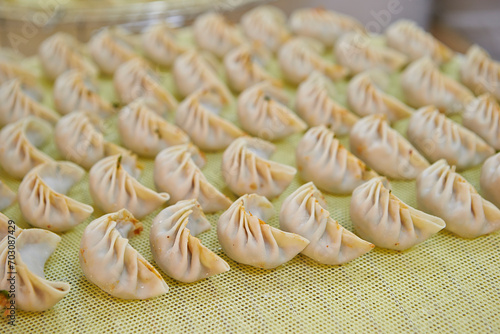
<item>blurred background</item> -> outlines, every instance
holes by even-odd
[[[31,55],[35,53],[40,42],[53,33],[61,30],[72,34],[83,41],[87,41],[94,30],[107,25],[123,25],[136,33],[148,26],[161,20],[166,20],[177,26],[187,25],[200,13],[210,10],[222,11],[231,19],[238,20],[242,13],[254,6],[264,3],[271,3],[281,8],[288,14],[295,9],[303,7],[322,7],[351,15],[362,21],[370,32],[382,33],[390,23],[401,18],[408,18],[417,22],[457,52],[464,52],[473,43],[478,43],[490,52],[493,58],[500,59],[500,0],[494,0],[348,0],[282,0],[270,1],[248,0],[170,0],[158,1],[136,0],[0,0],[0,45],[12,48],[26,55]]]

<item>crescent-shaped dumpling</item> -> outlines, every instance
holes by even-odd
[[[204,214],[199,203],[194,199],[181,201],[161,211],[154,219],[151,227],[150,238],[151,250],[155,261],[158,265],[166,274],[175,279],[186,283],[190,283],[216,275],[227,271],[230,269],[228,264],[221,258],[209,249],[203,245],[196,235],[209,230],[211,226]]]
[[[472,100],[466,107],[465,111],[462,116],[462,124],[485,140],[490,145],[496,150],[500,150],[500,106],[493,96],[488,93],[486,93]]]
[[[310,241],[309,245],[304,249],[301,253],[320,263],[330,265],[337,265],[346,263],[368,252],[373,249],[374,245],[358,237],[354,234],[343,227],[336,221],[332,218],[326,208],[326,204],[323,196],[313,183],[309,182],[300,187],[285,199],[281,207],[280,218],[280,228],[285,231],[295,233],[304,237]]]
[[[176,58],[187,50],[187,48],[179,44],[175,35],[175,29],[165,22],[161,22],[154,25],[145,32],[142,36],[142,46],[147,57],[158,64],[166,67],[171,66]]]
[[[123,299],[146,299],[160,296],[168,291],[168,287],[158,271],[136,250],[130,245],[128,239],[141,232],[143,228],[141,224],[126,208],[116,212],[105,215],[91,222],[85,229],[81,239],[79,255],[80,265],[87,279],[112,296]]]
[[[309,243],[309,241],[297,234],[285,232],[264,223],[274,215],[274,209],[271,203],[264,197],[254,194],[248,194],[242,196],[231,205],[231,207],[220,216],[217,225],[217,235],[222,248],[226,255],[235,261],[244,264],[265,269],[270,269],[275,268],[289,261],[304,249]]]
[[[480,181],[481,191],[485,198],[500,208],[500,186],[499,188],[500,180],[500,153],[497,153],[486,160],[481,168]]]
[[[464,60],[461,65],[461,72],[460,70],[461,81],[472,91],[476,94],[489,93],[493,95],[496,99],[500,101],[500,63],[492,59],[491,58],[487,51],[477,45],[473,45],[468,50]]]

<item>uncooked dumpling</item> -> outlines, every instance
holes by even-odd
[[[363,25],[358,21],[355,18],[332,11],[319,7],[317,8],[303,8],[295,10],[291,15],[289,21],[289,25],[292,31],[296,34],[316,39],[320,41],[327,47],[333,46],[338,38],[344,34],[353,31],[364,31]]]
[[[9,279],[13,276],[12,272],[15,272],[15,304],[16,308],[24,311],[42,312],[52,308],[63,298],[70,292],[70,285],[65,282],[58,282],[50,281],[45,278],[44,269],[45,263],[55,250],[62,238],[58,235],[49,231],[40,229],[29,229],[23,230],[16,227],[16,233],[10,233],[0,241],[0,290],[5,290],[9,292],[11,283]],[[15,255],[13,254],[12,245],[14,245]],[[12,261],[12,254],[16,260]]]
[[[28,116],[34,116],[47,121],[55,125],[60,116],[57,113],[46,107],[42,104],[38,97],[33,95],[32,91],[27,87],[18,79],[14,79],[0,85],[0,127],[20,120]]]
[[[266,141],[257,138],[243,137],[233,141],[233,142],[225,151],[222,157],[222,175],[230,190],[239,196],[250,193],[255,193],[266,197],[272,199],[280,195],[290,184],[297,171],[293,167],[269,160],[270,156],[274,153],[275,149],[274,145]]]
[[[348,134],[353,126],[359,118],[334,100],[334,88],[331,81],[320,72],[314,71],[308,76],[307,80],[303,81],[299,86],[296,95],[296,110],[298,115],[311,127],[324,125],[332,130],[339,136],[343,136]]]
[[[96,84],[93,79],[83,72],[79,70],[71,70],[62,74],[56,79],[53,90],[54,94],[54,103],[58,111],[63,114],[67,114],[76,111],[82,110],[89,111],[103,117],[108,117],[114,114],[115,110],[110,103],[102,98],[98,93]]]
[[[293,84],[298,85],[307,78],[310,73],[316,70],[324,74],[329,78],[335,81],[342,79],[347,75],[347,70],[343,67],[337,64],[334,64],[322,58],[320,54],[319,49],[314,42],[303,38],[295,37],[284,44],[280,49],[278,55],[279,64],[285,78]]]
[[[157,73],[156,74],[142,58],[134,58],[119,66],[116,71],[113,78],[114,87],[121,101],[125,103],[130,103],[139,98],[143,98],[147,102],[148,106],[156,112],[161,115],[167,112],[174,112],[178,105],[177,101],[169,91],[163,86]]]
[[[107,156],[118,154],[133,156],[131,152],[115,144],[105,140],[103,134],[103,125],[100,119],[94,113],[86,111],[81,111],[77,112],[73,112],[60,119],[55,128],[55,142],[58,149],[64,158],[78,164],[84,168],[89,169],[98,161]]]
[[[218,115],[219,112],[224,102],[217,87],[208,87],[199,90],[189,96],[180,104],[175,117],[175,123],[189,135],[193,143],[203,150],[212,151],[216,151],[224,149],[236,138],[243,136],[244,132],[227,120]]]
[[[193,25],[193,32],[196,43],[200,48],[208,51],[221,58],[232,49],[241,44],[244,40],[235,25],[226,20],[224,16],[218,13],[212,12],[208,12],[197,17]]]
[[[500,106],[492,95],[486,93],[476,98],[470,103],[467,106],[463,114],[462,123],[465,127],[471,130],[477,134],[496,150],[500,150]]]
[[[408,57],[397,51],[387,47],[374,44],[369,36],[360,32],[355,32],[342,35],[338,40],[335,46],[335,56],[340,65],[345,67],[355,74],[375,68],[391,72],[395,72],[399,70],[408,63]]]
[[[482,193],[486,199],[490,201],[498,207],[500,207],[500,187],[498,186],[500,183],[500,153],[497,153],[486,160],[483,165],[481,169],[480,180],[480,184]]]
[[[170,25],[165,22],[161,22],[154,25],[145,32],[142,36],[142,43],[146,56],[158,64],[165,66],[171,66],[176,58],[188,49],[179,44],[176,38],[176,31]]]
[[[204,212],[211,213],[226,209],[231,205],[231,201],[228,197],[224,195],[208,181],[200,169],[205,163],[205,157],[194,145],[190,144],[173,146],[162,151],[156,156],[154,170],[154,180],[157,189],[171,194],[171,202],[176,203],[181,200],[196,199],[202,207]]]
[[[40,164],[53,160],[51,157],[39,150],[39,147],[43,146],[52,134],[52,128],[48,122],[29,116],[20,120],[10,124],[1,129],[0,134],[0,164],[5,171],[13,177],[18,178],[23,178],[31,169]]]
[[[449,164],[456,165],[457,169],[464,170],[473,167],[482,163],[485,159],[494,154],[494,149],[490,146],[474,133],[456,123],[442,114],[434,106],[429,106],[420,109],[414,113],[409,122],[407,130],[407,135],[410,142],[431,162],[435,162],[440,159],[446,159]]]
[[[200,204],[194,199],[181,201],[161,211],[154,219],[151,227],[150,238],[151,250],[154,260],[165,273],[176,280],[188,283],[194,282],[230,270],[229,265],[221,258],[202,244],[203,243],[195,236],[210,229],[211,227],[202,210]]]
[[[435,63],[440,64],[447,62],[454,56],[453,51],[421,28],[414,22],[402,19],[392,23],[387,29],[385,33],[387,40],[388,46],[397,50],[407,55],[412,61],[427,56],[431,58]]]
[[[280,219],[280,226],[282,230],[300,235],[308,239],[310,243],[301,253],[320,263],[330,265],[337,265],[346,263],[368,252],[373,249],[374,245],[356,236],[356,235],[342,227],[339,223],[332,218],[326,208],[323,194],[310,182],[300,187],[287,198],[281,206]]]
[[[63,232],[73,228],[88,218],[93,213],[93,208],[90,206],[75,200],[66,195],[69,190],[84,177],[85,171],[80,167],[70,162],[47,162],[32,169],[24,178],[19,187],[18,194],[20,210],[27,222],[34,226],[56,232]]]
[[[347,90],[347,100],[349,105],[354,112],[361,116],[365,116],[375,114],[384,114],[390,123],[409,117],[413,113],[413,109],[403,103],[393,96],[385,93],[386,79],[388,79],[383,72],[377,71],[369,71],[358,74],[350,80]]]
[[[356,233],[362,238],[374,243],[376,246],[396,250],[405,250],[419,243],[423,242],[434,234],[445,228],[445,222],[441,219],[410,207],[391,192],[388,182],[382,176],[371,180],[361,185],[354,190],[351,200],[350,209],[350,214]]]
[[[218,94],[220,94],[224,104],[228,104],[232,99],[232,95],[226,86],[217,75],[216,71],[207,61],[204,56],[195,51],[188,51],[177,57],[174,63],[172,72],[178,92],[184,97],[189,95],[202,88],[215,87],[217,88]]]
[[[294,113],[286,106],[289,99],[284,90],[278,88],[267,82],[261,82],[243,91],[238,98],[238,104],[237,109],[239,122],[244,130],[250,134],[270,141],[279,140],[306,129],[307,125]]]
[[[274,209],[271,203],[264,197],[254,194],[247,195],[241,197],[231,205],[231,207],[220,216],[217,225],[217,232],[219,241],[225,254],[235,261],[244,264],[265,269],[273,269],[289,261],[304,249],[309,243],[309,241],[297,234],[284,232],[265,223],[269,219],[274,215]]]
[[[384,116],[380,115],[372,115],[364,118],[357,122],[352,129],[350,135],[350,146],[351,152],[380,174],[395,179],[411,180],[416,178],[420,172],[430,165],[427,161],[408,141],[387,123]]]
[[[147,299],[159,296],[167,292],[168,287],[159,272],[136,250],[130,245],[128,239],[140,233],[144,227],[126,208],[116,212],[105,215],[91,222],[84,230],[80,245],[79,258],[82,270],[87,279],[112,296],[123,299]]]
[[[461,81],[472,91],[476,94],[486,93],[490,93],[498,100],[500,100],[500,63],[493,60],[487,52],[487,51],[476,45],[472,45],[466,53],[465,59],[461,65]]]
[[[260,5],[246,12],[242,17],[240,22],[243,30],[247,37],[254,41],[260,42],[267,48],[273,52],[277,52],[279,48],[284,42],[290,38],[290,33],[286,25],[286,14],[280,9],[270,5]]]
[[[474,97],[472,93],[465,87],[451,78],[441,73],[437,67],[430,58],[422,58],[411,63],[403,72],[401,76],[401,85],[408,104],[416,108],[433,105],[447,114],[462,113],[465,107]]]
[[[132,59],[139,56],[135,52],[133,47],[128,40],[129,36],[127,32],[120,28],[114,27],[106,27],[94,34],[91,38],[88,44],[89,50],[93,60],[99,67],[102,73],[112,75],[117,70],[119,66]]]
[[[296,161],[300,176],[307,181],[312,181],[319,188],[330,193],[347,195],[351,193],[357,186],[378,175],[367,167],[362,161],[357,158],[344,147],[340,143],[334,136],[334,133],[323,126],[318,126],[308,130],[299,143],[296,149]]]
[[[93,63],[84,56],[83,49],[83,45],[75,39],[72,35],[63,32],[59,32],[54,34],[41,43],[38,52],[39,59],[46,75],[53,80],[66,71],[72,69],[80,70],[90,76],[95,76],[97,73],[97,69]]]
[[[0,182],[0,211],[4,210],[10,206],[15,202],[16,198],[16,193],[11,190],[1,179]]]
[[[149,214],[167,202],[170,197],[168,193],[158,193],[141,184],[136,178],[140,175],[140,171],[135,160],[128,156],[118,155],[114,155],[103,159],[96,163],[91,169],[89,173],[89,182],[90,194],[92,197],[95,205],[105,212],[110,213],[124,208],[128,210],[139,219]]]
[[[227,53],[224,59],[224,66],[229,85],[235,92],[240,92],[262,81],[269,81],[276,85],[282,84],[281,82],[266,72],[265,67],[271,56],[263,46],[257,43],[253,43],[252,45],[246,44],[234,49]]]
[[[154,158],[159,152],[168,147],[188,143],[189,139],[188,135],[178,127],[168,122],[149,108],[146,101],[141,98],[129,104],[120,111],[118,121],[118,129],[123,145],[138,154],[145,157]]]
[[[444,159],[438,161],[429,167],[420,174],[417,179],[417,201],[419,208],[433,215],[440,217],[445,221],[447,230],[460,236],[466,238],[473,238],[496,231],[500,229],[500,210],[490,202],[484,199],[478,194],[476,190],[466,179],[456,172],[454,166],[450,167]]]
[[[2,59],[0,56],[0,86],[14,79],[19,80],[24,87],[25,87],[31,92],[39,96],[41,95],[41,91],[38,86],[38,80],[37,76],[27,69],[21,66],[16,60],[12,59]]]

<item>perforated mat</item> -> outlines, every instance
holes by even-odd
[[[16,326],[0,324],[0,332],[33,333],[140,333],[200,332],[257,333],[283,332],[300,333],[352,332],[361,333],[377,332],[448,333],[500,333],[500,232],[466,241],[443,230],[425,242],[404,252],[391,251],[378,248],[347,264],[340,266],[323,266],[300,254],[276,270],[264,270],[238,264],[227,257],[222,251],[216,237],[216,224],[219,214],[206,215],[214,228],[199,236],[203,243],[229,263],[231,271],[191,284],[179,283],[163,275],[170,288],[168,293],[155,299],[140,301],[127,301],[111,297],[84,278],[78,262],[78,249],[83,230],[89,222],[104,213],[97,209],[91,217],[73,230],[63,234],[61,243],[45,266],[47,279],[70,282],[71,292],[51,310],[41,313],[17,311]],[[329,211],[346,229],[353,230],[349,215],[350,196],[340,197],[325,194]],[[220,173],[221,153],[207,154],[208,162],[203,171],[209,180],[231,198],[236,199],[225,186]],[[150,223],[159,210],[143,219],[144,231],[129,241],[146,259],[154,263],[149,245]],[[295,135],[284,141],[276,143],[278,149],[273,159],[294,166],[294,148],[302,135]],[[394,194],[410,205],[416,206],[414,182],[391,182]],[[70,196],[82,202],[92,204],[86,178],[70,191]],[[277,213],[283,200],[304,182],[297,176],[283,194],[273,202]],[[28,227],[16,204],[3,212],[23,228]],[[152,180],[153,160],[141,160],[146,165],[140,181],[154,189]],[[478,189],[479,167],[462,173]],[[115,102],[109,79],[101,79],[103,95]],[[0,178],[16,190],[19,183],[0,170]],[[42,149],[55,158],[60,159],[53,142]],[[234,105],[225,112],[224,116],[236,120]],[[401,98],[395,75],[391,93]],[[108,138],[118,141],[117,133],[110,126]],[[400,132],[405,133],[406,121],[395,125]],[[337,85],[344,102],[345,82]],[[277,215],[267,223],[279,227]],[[452,64],[446,72],[456,73],[456,64]],[[166,85],[172,86],[171,77],[166,73]]]

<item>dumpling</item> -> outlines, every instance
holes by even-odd
[[[323,196],[313,183],[309,182],[300,187],[294,192],[282,203],[280,214],[280,228],[285,231],[295,233],[304,237],[310,241],[309,245],[301,253],[322,264],[331,265],[337,265],[346,263],[368,252],[374,248],[374,245],[356,236],[356,235],[342,227],[339,223],[332,218],[326,208],[326,204]]]
[[[179,93],[184,97],[188,96],[201,88],[216,87],[223,100],[224,104],[226,104],[232,101],[232,95],[224,83],[220,79],[215,71],[204,58],[204,57],[195,51],[188,51],[177,57],[174,63],[172,73]]]
[[[38,52],[40,62],[45,73],[49,78],[53,80],[66,71],[72,69],[80,70],[90,76],[94,76],[97,75],[97,69],[92,62],[84,56],[83,49],[83,45],[68,33],[59,32],[54,34],[41,43]]]
[[[350,141],[349,145],[352,152],[378,173],[393,179],[412,180],[416,178],[420,172],[430,165],[427,161],[406,139],[395,130],[390,127],[383,115],[372,115],[364,118],[357,122],[352,129],[349,137]]]
[[[148,261],[129,244],[129,238],[140,233],[143,228],[141,223],[125,208],[117,212],[105,215],[91,222],[84,230],[80,245],[79,258],[81,268],[87,279],[114,297],[124,299],[146,299],[160,296],[168,291],[168,287],[161,275]]]
[[[85,171],[80,167],[70,162],[47,162],[32,169],[24,178],[19,187],[18,193],[19,205],[22,214],[28,223],[34,226],[56,232],[63,232],[73,228],[88,218],[93,213],[93,208],[90,206],[75,200],[66,195],[69,190],[84,177]]]
[[[11,190],[1,179],[0,182],[0,211],[1,211],[7,208],[13,204],[16,200],[16,193]]]
[[[206,218],[199,204],[195,199],[181,201],[161,211],[154,219],[151,227],[150,238],[151,251],[155,261],[162,270],[169,276],[181,282],[190,283],[215,275],[228,271],[230,267],[224,260],[202,244],[203,243],[195,236],[210,229],[211,225]]]
[[[494,149],[490,146],[474,133],[456,123],[439,112],[439,110],[432,106],[428,106],[420,109],[412,116],[409,122],[407,130],[407,136],[410,142],[431,162],[435,162],[441,159],[446,159],[449,164],[456,165],[457,169],[464,170],[480,164],[487,158],[494,153]]]
[[[132,46],[127,39],[128,37],[128,33],[122,29],[115,27],[103,28],[92,36],[88,44],[89,50],[93,60],[99,67],[102,73],[112,75],[117,70],[119,66],[132,59],[138,56]]]
[[[63,114],[67,114],[74,111],[83,110],[92,112],[102,117],[108,117],[114,114],[115,110],[109,102],[100,97],[97,91],[96,83],[88,75],[81,71],[77,70],[71,70],[62,74],[56,79],[53,90],[54,98],[54,103],[58,111]]]
[[[428,58],[422,58],[410,64],[403,72],[401,76],[401,84],[407,103],[416,108],[423,107],[429,105],[434,105],[446,114],[461,113],[465,107],[474,97],[470,91],[459,83],[451,78],[441,73],[434,63]]]
[[[410,207],[391,192],[388,182],[382,177],[378,177],[372,179],[356,188],[351,198],[350,209],[350,215],[357,234],[361,237],[373,243],[378,247],[396,250],[405,250],[423,242],[441,230],[446,226],[445,222],[441,219]]]
[[[402,19],[392,23],[387,29],[385,33],[388,46],[397,50],[407,55],[411,61],[419,59],[426,56],[431,58],[435,63],[440,64],[450,61],[454,55],[453,51],[421,28],[414,22]]]
[[[316,39],[320,41],[327,47],[333,46],[338,38],[345,33],[352,31],[364,31],[363,25],[358,21],[355,18],[319,7],[317,8],[304,8],[295,10],[291,15],[289,21],[289,25],[293,33],[304,36]]]
[[[299,38],[295,37],[285,43],[279,50],[278,57],[279,64],[285,78],[293,84],[298,85],[307,78],[310,73],[316,70],[324,74],[329,78],[335,81],[342,79],[347,75],[347,70],[343,67],[337,64],[333,64],[322,58],[316,46],[314,46],[314,41],[309,41],[303,38]]]
[[[468,50],[466,54],[465,59],[462,63],[460,72],[461,80],[466,86],[476,94],[487,93],[494,95],[497,100],[500,100],[500,63],[492,60],[489,54],[483,49],[477,45],[473,45]]]
[[[226,20],[224,16],[218,13],[212,12],[208,12],[197,17],[193,25],[193,32],[196,43],[200,48],[208,51],[221,58],[232,49],[243,43],[244,40],[235,25]]]
[[[264,68],[270,57],[267,50],[261,45],[255,43],[252,45],[243,45],[232,50],[225,55],[224,60],[224,66],[229,85],[235,92],[240,92],[248,88],[257,83],[264,81],[269,81],[276,85],[280,85],[281,81],[270,75]]]
[[[323,126],[318,126],[312,128],[307,131],[299,143],[296,149],[296,161],[300,176],[306,181],[312,181],[319,188],[327,192],[336,194],[345,195],[350,194],[357,186],[378,175],[367,167],[364,163],[353,155],[334,137],[334,133]]]
[[[143,218],[161,206],[169,200],[170,196],[166,193],[158,193],[141,184],[136,178],[140,175],[140,171],[135,160],[131,157],[118,154],[103,159],[98,162],[90,169],[89,176],[89,184],[90,194],[93,199],[95,205],[105,212],[110,213],[124,208],[128,210],[139,219]]]
[[[471,130],[477,134],[496,150],[500,150],[500,106],[496,101],[494,97],[488,93],[486,93],[476,98],[466,106],[465,112],[463,113],[462,124],[467,128]]]
[[[145,61],[140,58],[135,58],[119,66],[114,75],[113,81],[115,89],[121,101],[125,103],[130,103],[139,98],[144,98],[150,108],[159,114],[163,114],[167,112],[173,112],[177,109],[178,103],[171,93],[167,89],[163,87],[159,77],[149,66]]]
[[[274,145],[266,141],[257,138],[243,137],[234,141],[225,151],[222,157],[222,175],[230,190],[234,193],[240,196],[250,193],[255,193],[266,197],[272,199],[279,196],[289,185],[297,172],[295,168],[276,162],[269,160],[270,156],[274,153],[275,149]]]
[[[384,81],[387,79],[382,72],[376,71],[370,71],[361,73],[352,78],[349,83],[347,89],[347,101],[352,110],[360,116],[365,116],[373,114],[384,114],[390,123],[409,117],[413,113],[413,109],[403,103],[396,98],[384,92],[386,84]]]
[[[356,115],[350,112],[344,107],[338,103],[333,98],[334,92],[334,88],[330,80],[320,72],[314,71],[309,75],[307,79],[300,84],[296,93],[296,109],[297,113],[308,125],[312,127],[320,125],[324,125],[332,130],[339,136],[347,135],[352,127],[358,119]]]
[[[11,176],[19,179],[24,177],[31,169],[40,164],[54,160],[50,157],[38,149],[43,146],[52,134],[52,128],[48,122],[29,116],[6,126],[0,132],[0,164],[5,171]]]
[[[2,59],[0,56],[0,86],[14,79],[18,79],[21,83],[31,91],[35,91],[39,96],[41,93],[37,86],[37,76],[27,69],[26,69],[19,65],[16,61],[7,59]]]
[[[151,26],[142,36],[142,46],[147,57],[160,65],[168,67],[171,66],[176,58],[188,49],[180,45],[176,39],[175,31],[169,24],[162,22]]]
[[[239,122],[244,130],[250,134],[271,141],[280,140],[293,134],[301,132],[305,130],[307,126],[300,118],[287,107],[288,97],[284,91],[274,86],[268,82],[261,82],[247,89],[239,95],[238,100],[237,110]]]
[[[180,104],[175,117],[175,123],[189,135],[191,139],[200,149],[208,151],[216,151],[224,149],[236,138],[243,136],[244,132],[227,120],[217,114],[220,110],[223,103],[219,90],[215,87],[203,88],[189,96]]]
[[[290,33],[287,28],[286,23],[286,16],[282,10],[274,6],[266,5],[260,5],[246,12],[242,17],[240,22],[243,30],[246,36],[253,41],[260,42],[267,48],[273,52],[277,52],[280,46],[290,37]]]
[[[154,158],[159,152],[168,147],[188,143],[189,139],[188,135],[176,126],[168,122],[153,111],[149,109],[145,100],[141,98],[129,104],[120,111],[118,121],[118,129],[123,145],[138,154],[145,157]]]
[[[226,209],[231,205],[231,201],[228,197],[224,195],[208,181],[200,169],[205,163],[205,158],[201,152],[192,144],[174,146],[165,149],[156,156],[154,168],[154,180],[156,188],[160,190],[171,194],[170,203],[176,203],[182,200],[195,199],[199,202],[204,212],[211,213]]]
[[[408,57],[400,52],[384,46],[374,45],[369,36],[359,32],[353,32],[342,35],[338,40],[335,46],[335,54],[336,60],[341,65],[345,67],[355,74],[375,68],[391,72],[398,71],[408,63]]]
[[[464,178],[459,174],[455,172],[455,166],[450,167],[443,158],[426,169],[418,176],[416,184],[417,194],[417,201],[419,208],[431,214],[442,218],[446,224],[446,229],[453,233],[465,238],[473,238],[496,231],[500,229],[500,210],[491,203],[480,196],[472,185]]]
[[[20,310],[27,311],[41,312],[50,309],[69,293],[70,289],[70,285],[65,282],[56,282],[50,281],[45,278],[44,267],[48,259],[54,252],[61,239],[57,234],[41,229],[28,229],[24,230],[16,227],[17,232],[13,232],[9,227],[8,235],[0,241],[0,290],[4,290],[15,295],[15,307]],[[15,277],[15,288],[12,287],[10,278]],[[11,261],[13,255],[16,261]]]
[[[500,207],[500,189],[498,186],[500,183],[500,153],[497,153],[486,160],[483,165],[481,169],[480,180],[480,184],[482,192],[485,198],[490,201],[498,207]]]
[[[289,261],[304,249],[310,243],[307,239],[297,234],[285,232],[264,223],[274,215],[274,209],[272,204],[264,197],[254,194],[246,194],[241,197],[231,205],[231,207],[220,216],[217,225],[217,233],[219,242],[226,255],[235,261],[244,264],[265,269],[273,269]]]
[[[93,112],[82,111],[73,112],[63,117],[57,124],[55,128],[55,142],[58,149],[64,158],[78,164],[84,168],[89,169],[98,161],[107,156],[118,154],[133,156],[131,152],[115,144],[105,140],[102,131],[103,126],[101,121]]]
[[[22,119],[28,116],[34,116],[45,120],[53,124],[55,124],[59,118],[59,114],[44,106],[32,93],[29,89],[23,85],[21,81],[16,78],[1,85],[0,86],[0,127],[4,126]]]
[[[15,237],[23,230],[17,226],[14,221],[9,219],[10,218],[0,212],[0,241],[5,237],[11,234],[14,238]]]

